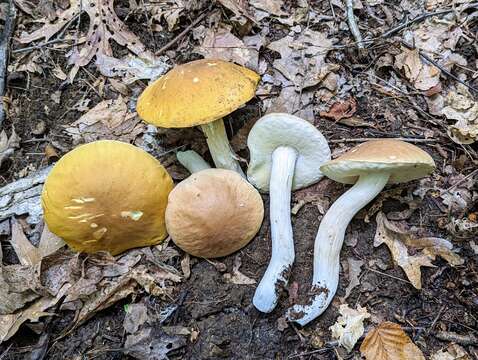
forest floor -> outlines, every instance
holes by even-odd
[[[159,129],[143,124],[134,112],[137,98],[152,78],[158,77],[173,66],[204,57],[226,59],[257,71],[262,79],[255,98],[224,119],[233,148],[243,159],[248,160],[247,133],[258,118],[270,111],[292,113],[313,123],[329,141],[333,158],[369,138],[403,138],[430,153],[437,164],[436,171],[426,179],[388,187],[353,219],[347,230],[341,257],[340,284],[334,301],[323,315],[303,328],[284,320],[285,310],[311,289],[314,239],[324,212],[349,187],[327,179],[293,194],[292,203],[296,258],[287,288],[282,291],[278,306],[270,315],[257,312],[250,299],[270,259],[271,245],[268,211],[258,234],[247,246],[231,256],[212,261],[187,256],[170,241],[150,249],[135,250],[117,258],[91,259],[81,254],[82,263],[104,273],[109,266],[126,266],[129,272],[157,266],[164,279],[158,292],[138,281],[113,289],[126,274],[120,270],[109,278],[106,274],[90,284],[103,296],[92,301],[93,293],[78,295],[69,305],[58,299],[40,318],[26,317],[16,333],[0,344],[0,359],[164,359],[360,359],[361,336],[351,353],[339,345],[329,329],[337,320],[340,305],[366,308],[371,317],[365,319],[365,334],[386,321],[398,323],[427,359],[478,359],[478,145],[478,3],[462,0],[354,0],[354,18],[363,42],[349,30],[346,1],[282,0],[169,0],[154,2],[147,0],[98,0],[84,1],[18,0],[6,85],[4,135],[0,140],[1,187],[36,173],[79,144],[105,138],[135,143],[159,158],[177,183],[188,175],[175,159],[176,149],[194,149],[212,163],[203,135],[199,129]],[[20,261],[10,242],[20,228],[36,246],[44,225],[28,219],[28,214],[17,214],[17,223],[4,218],[0,225],[4,273]],[[389,227],[389,244],[409,237],[404,260],[417,271],[422,287],[413,285],[386,245],[374,246],[378,220]],[[433,267],[413,263],[428,251],[413,243],[424,237],[444,238],[454,246],[443,257],[428,255]],[[0,16],[6,20],[9,7],[2,3]],[[0,340],[11,328],[0,323]],[[29,302],[13,313],[24,314]],[[263,195],[265,209],[269,207],[268,194]],[[62,259],[74,259],[66,249]],[[145,59],[132,65],[134,57]]]

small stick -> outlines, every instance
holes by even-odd
[[[442,331],[438,331],[435,335],[435,337],[439,339],[444,341],[448,341],[457,343],[461,345],[474,345],[478,344],[478,338],[472,334],[466,335],[462,335],[454,332]]]
[[[453,9],[447,9],[449,10],[444,10],[430,13],[426,13],[418,16],[413,19],[406,22],[396,27],[391,29],[384,33],[379,37],[383,38],[387,38],[390,37],[396,33],[413,24],[424,20],[430,17],[435,16],[442,15],[450,13],[454,11]]]
[[[8,60],[8,50],[11,37],[12,36],[16,18],[16,9],[13,0],[10,0],[9,3],[7,18],[5,22],[4,29],[0,43],[0,129],[5,118],[5,111],[3,103],[3,97],[5,93],[6,77],[7,68]]]
[[[345,139],[341,139],[329,140],[330,143],[337,143],[358,142],[362,142],[380,140],[392,139],[397,140],[408,142],[417,143],[423,143],[436,142],[439,140],[433,139],[409,138],[400,137],[398,137],[400,138],[359,138]]]
[[[160,55],[169,49],[177,42],[183,37],[197,25],[209,14],[209,11],[207,11],[202,14],[192,23],[187,27],[173,39],[155,53],[155,55],[159,56]]]
[[[473,176],[478,173],[478,169],[476,169],[467,175],[463,178],[452,185],[448,188],[444,190],[443,191],[441,194],[442,195],[449,192]]]
[[[353,0],[346,0],[347,16],[347,18],[350,30],[356,41],[359,50],[364,48],[363,40],[359,29],[353,12]]]

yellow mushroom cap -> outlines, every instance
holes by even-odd
[[[171,128],[184,128],[209,123],[229,114],[251,99],[255,95],[255,91],[260,78],[258,74],[253,71],[241,66],[221,60],[203,59],[177,66],[147,87],[138,99],[137,106],[137,111],[140,117],[145,121],[160,127]]]
[[[390,172],[390,177],[388,183],[400,183],[409,181],[427,176],[435,169],[435,165],[434,161],[430,155],[416,146],[406,142],[392,139],[376,140],[370,141],[360,144],[338,158],[330,161],[321,166],[320,169],[326,176],[338,182],[349,184],[354,184],[361,174],[376,172]]]
[[[230,254],[245,246],[253,238],[260,228],[264,214],[262,198],[256,189],[234,171],[221,169],[206,169],[193,174],[176,186],[170,194],[166,214],[166,223],[168,231],[175,244],[185,251],[195,256],[207,258],[222,257]]]
[[[44,212],[45,221],[52,232],[64,239],[67,244],[75,250],[85,252],[107,251],[114,255],[131,248],[153,245],[158,243],[167,236],[164,216],[168,196],[173,187],[173,181],[160,162],[146,152],[132,145],[118,141],[102,140],[79,146],[62,157],[53,168],[45,182],[41,198]]]

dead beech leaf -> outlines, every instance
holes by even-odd
[[[431,355],[431,360],[470,360],[472,359],[462,346],[452,343],[447,346],[447,348],[441,350]]]
[[[478,138],[478,102],[474,100],[467,90],[463,89],[459,89],[456,91],[450,91],[445,98],[445,106],[440,113],[450,120],[456,120],[455,124],[449,127],[448,132],[453,141],[460,144],[470,144],[475,142]]]
[[[339,340],[339,344],[345,348],[350,353],[358,340],[364,334],[364,328],[363,323],[365,319],[370,317],[370,315],[367,311],[367,309],[357,305],[357,309],[349,308],[348,304],[342,304],[339,308],[339,313],[341,314],[334,325],[329,328],[332,333],[332,337]]]
[[[368,360],[426,360],[420,349],[415,345],[398,324],[390,322],[384,322],[368,333],[363,342],[360,348],[361,354]]]
[[[28,266],[33,266],[39,263],[41,259],[41,255],[39,251],[28,239],[25,235],[22,227],[16,219],[12,219],[11,226],[12,224],[12,235],[11,244],[14,249],[21,264]]]
[[[403,71],[407,79],[413,84],[416,89],[426,91],[438,85],[440,81],[440,70],[436,67],[427,63],[423,62],[419,54],[419,50],[415,49],[411,50],[402,46],[402,53],[396,56],[395,61],[395,67]]]
[[[334,103],[327,112],[320,112],[320,116],[333,119],[336,121],[346,118],[350,118],[355,114],[357,106],[356,100],[352,97],[351,97],[343,101],[339,101]]]
[[[452,265],[458,265],[463,264],[463,260],[456,253],[452,251],[453,246],[449,241],[444,239],[431,237],[417,238],[411,233],[400,229],[394,223],[390,222],[382,212],[378,212],[376,218],[377,224],[377,228],[374,240],[374,248],[384,243],[387,245],[391,252],[394,262],[402,268],[410,281],[415,288],[421,289],[421,266],[434,267],[431,261],[435,259],[436,255],[442,257]],[[407,246],[413,249],[423,249],[419,252],[414,255],[409,255]]]
[[[126,101],[121,95],[115,100],[104,100],[98,104],[70,125],[66,127],[65,131],[71,136],[76,143],[83,142],[91,142],[100,139],[112,139],[127,142],[131,142],[144,131],[146,125],[142,123],[135,113],[131,113],[128,109]]]

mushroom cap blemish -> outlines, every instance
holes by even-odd
[[[164,216],[168,196],[173,187],[172,179],[161,164],[153,157],[146,152],[132,145],[118,141],[102,140],[79,146],[62,157],[53,168],[45,182],[41,199],[46,223],[51,231],[63,239],[73,250],[85,252],[107,251],[114,255],[131,248],[157,244],[167,236]]]

